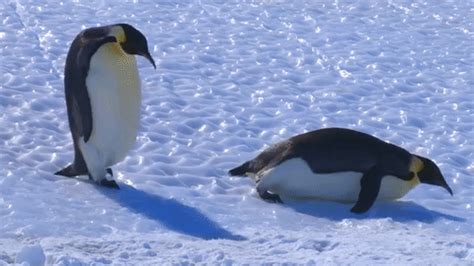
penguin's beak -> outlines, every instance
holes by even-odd
[[[156,69],[156,65],[154,60],[150,54],[149,51],[147,51],[141,55],[143,56],[147,59],[148,59],[155,69]]]
[[[443,188],[447,190],[452,197],[453,195],[453,191],[446,182],[442,176],[440,176],[439,179],[435,180],[433,183],[433,185],[442,187]]]
[[[423,162],[423,166],[421,170],[418,174],[421,183],[424,183],[433,185],[441,187],[445,189],[453,196],[453,192],[452,190],[447,183],[438,166],[432,161],[426,158],[419,156],[418,156],[422,161]]]
[[[444,184],[442,187],[446,189],[451,195],[452,196],[453,196],[453,192],[451,188],[448,186],[450,185]]]
[[[437,176],[437,179],[435,179],[433,184],[441,187],[445,189],[453,196],[453,192],[452,190],[447,183],[442,175],[441,174]]]

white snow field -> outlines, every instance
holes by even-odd
[[[378,265],[474,265],[474,141],[474,6],[472,1],[241,1],[88,1],[2,0],[0,36],[0,265],[15,263],[26,265],[148,265],[231,264]],[[267,203],[258,197],[252,179],[227,176],[228,170],[255,156],[268,145],[306,131],[333,126],[352,128],[371,134],[436,161],[454,192],[454,197],[440,187],[421,185],[397,202],[378,203],[365,215],[350,214],[351,204],[319,201],[278,204]],[[88,182],[86,177],[68,178],[52,175],[73,160],[73,148],[67,120],[63,83],[63,69],[69,45],[78,32],[87,27],[119,22],[131,23],[145,34],[158,67],[156,71],[144,58],[138,59],[143,91],[141,126],[135,147],[124,161],[114,167],[121,190],[106,189]]]

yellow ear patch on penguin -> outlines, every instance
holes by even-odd
[[[410,165],[409,171],[416,173],[420,172],[424,167],[424,165],[421,159],[420,159],[416,156],[412,156],[412,159]]]
[[[126,40],[126,36],[124,31],[122,27],[120,26],[115,26],[111,28],[110,31],[109,35],[112,36],[113,36],[117,39],[118,43],[124,43]]]
[[[424,165],[421,159],[420,159],[416,156],[412,156],[412,158],[410,164],[409,171],[414,173],[414,178],[411,180],[417,184],[420,183],[419,176],[418,178],[418,174],[424,167]]]

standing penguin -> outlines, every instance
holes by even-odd
[[[134,55],[141,55],[148,59],[156,69],[155,63],[149,52],[146,38],[142,33],[130,25],[126,24],[115,24],[107,26],[90,28],[79,33],[74,40],[69,50],[66,61],[64,85],[69,124],[72,135],[74,147],[74,162],[55,174],[70,177],[80,175],[88,175],[90,179],[104,186],[118,188],[117,184],[113,179],[111,166],[123,160],[135,141],[139,124],[140,105],[141,101],[140,80]],[[108,172],[110,179],[105,176]]]
[[[312,198],[355,203],[351,210],[355,213],[364,213],[374,204],[375,200],[394,200],[402,197],[420,182],[443,187],[452,195],[452,191],[435,163],[427,158],[412,154],[404,149],[364,133],[348,129],[338,128],[326,128],[295,136],[279,143],[265,150],[255,158],[229,171],[230,175],[244,175],[254,177],[257,183],[257,191],[261,198],[272,201],[282,202],[279,195],[295,198]]]

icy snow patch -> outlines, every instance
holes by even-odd
[[[44,252],[42,246],[37,244],[37,245],[26,246],[22,248],[20,252],[16,255],[15,263],[27,266],[39,266],[44,265],[46,260]]]

